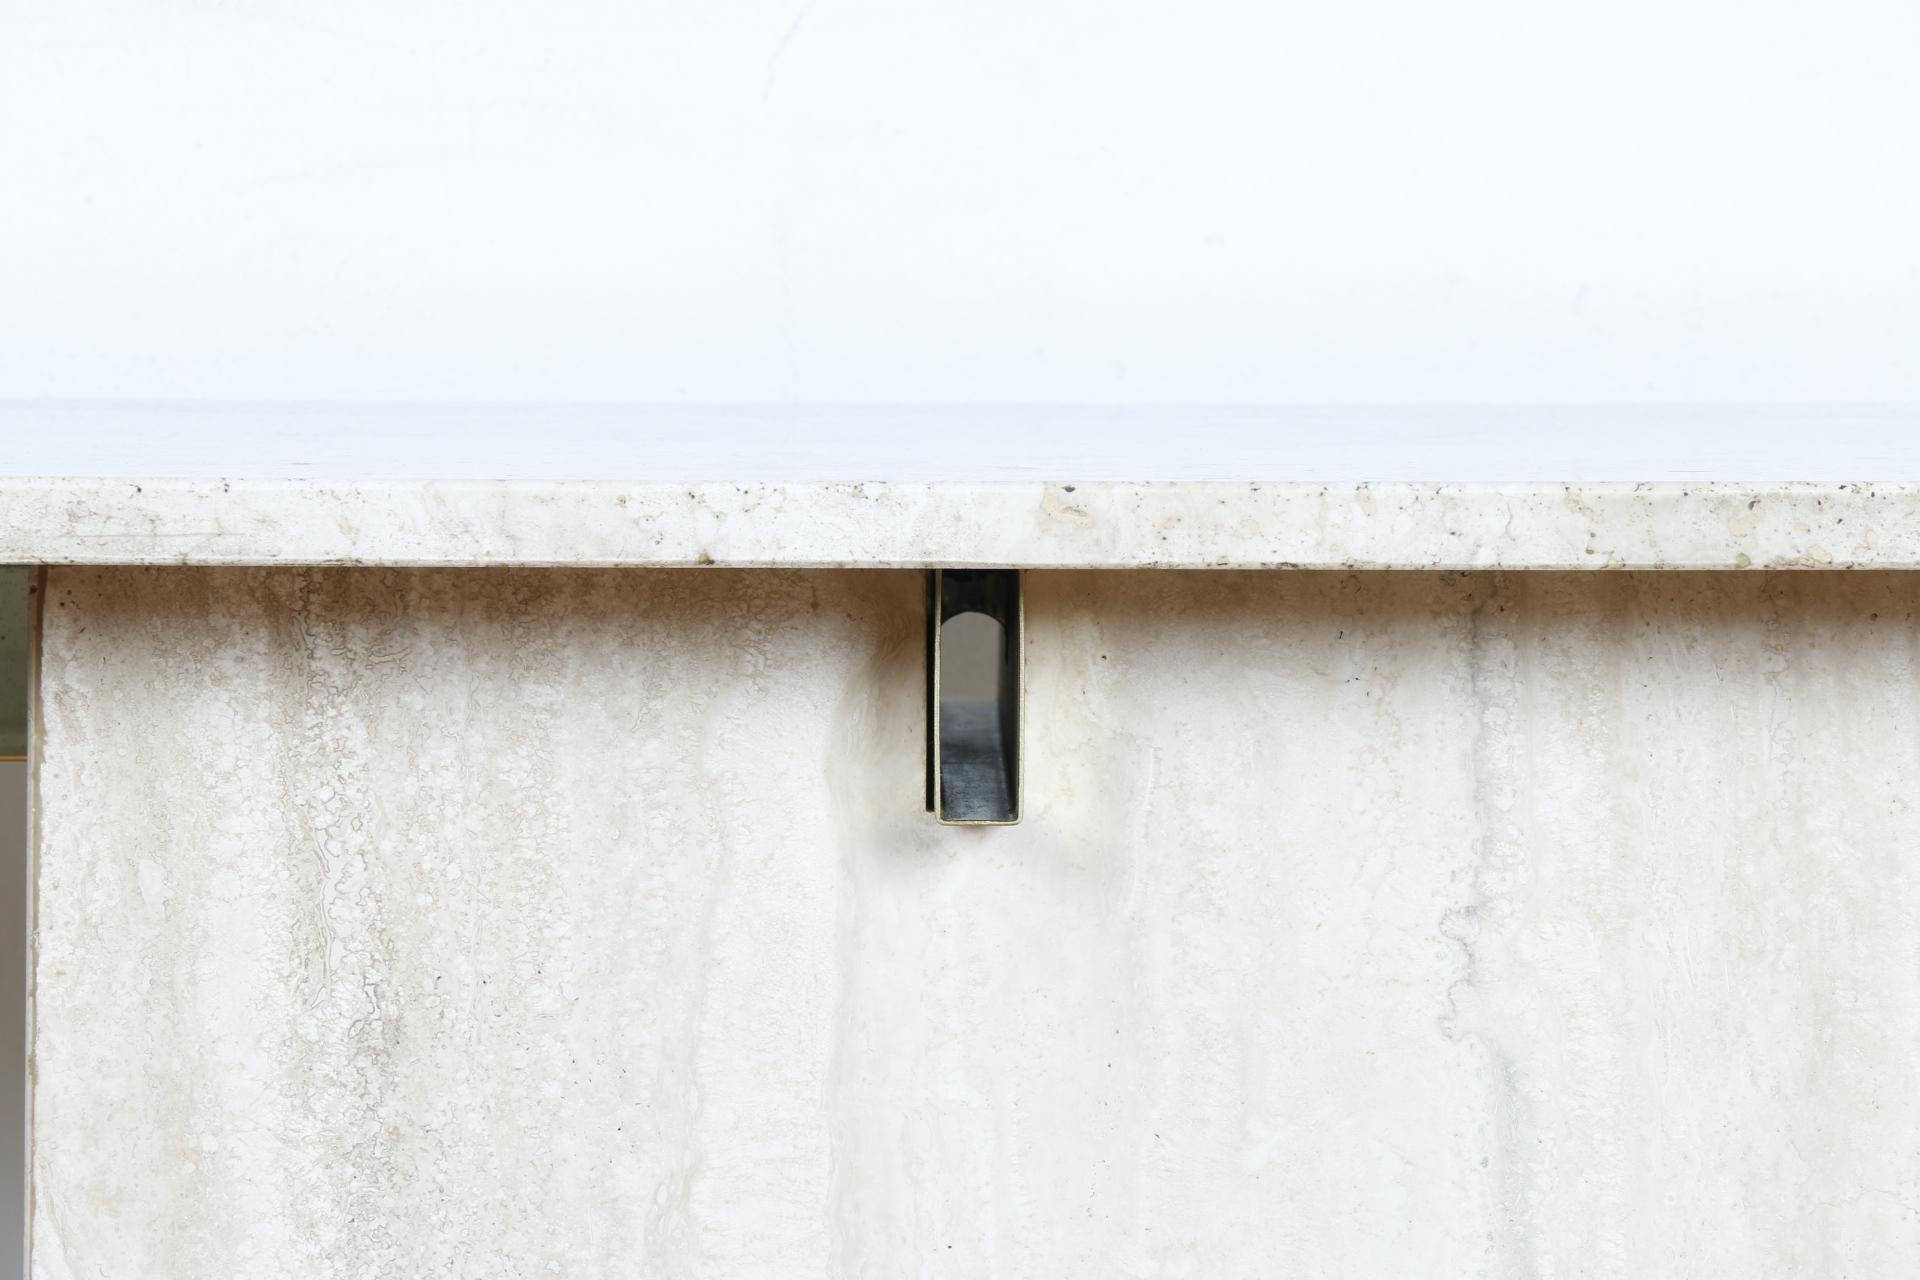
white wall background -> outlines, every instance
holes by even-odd
[[[0,10],[0,395],[830,401],[1588,401],[1920,399],[1920,9],[1909,0],[1670,0],[1297,3],[1022,0],[975,4],[838,0],[464,3],[448,0],[9,0]]]

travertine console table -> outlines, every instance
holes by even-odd
[[[720,412],[134,409],[17,405],[0,423],[54,442],[114,432],[149,449],[257,420],[229,468],[86,470],[0,481],[0,561],[39,564],[31,1247],[37,1277],[704,1276],[1905,1276],[1920,1270],[1920,473],[1897,413],[1840,410],[1556,421],[1640,442],[1623,475],[1548,474],[1524,413],[1411,418],[1417,476],[1284,442],[1301,415],[1008,411]],[[991,830],[941,826],[924,811],[923,569],[1024,568],[1023,820]],[[846,429],[891,422],[956,459],[911,475],[880,436],[863,465]],[[475,447],[404,464],[394,439],[466,422]],[[1375,418],[1329,415],[1357,440],[1391,441]],[[1472,453],[1479,476],[1443,471],[1449,446]],[[608,427],[640,433],[598,454],[585,443]]]

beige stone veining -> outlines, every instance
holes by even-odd
[[[1920,585],[1902,574],[1029,574],[1029,816],[1011,830],[942,829],[920,812],[919,579],[914,573],[60,568],[48,574],[43,654],[32,1228],[36,1277],[829,1276],[1898,1276],[1920,1260],[1920,816],[1910,798],[1920,763]]]

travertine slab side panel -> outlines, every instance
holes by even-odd
[[[54,570],[43,637],[33,1220],[38,1277],[695,1276],[1911,1276],[1920,1266],[1920,819],[1909,799],[1920,768],[1920,585],[1901,575],[1030,574],[1029,820],[1012,830],[938,829],[920,810],[919,576],[875,572]]]
[[[1448,1026],[1479,1044],[1493,1073],[1510,1275],[1895,1277],[1920,1274],[1920,817],[1920,581],[1908,575],[1511,576],[1476,628],[1473,667],[1481,731],[1474,755],[1478,793],[1473,904],[1448,922],[1470,961]]]
[[[46,624],[35,1127],[35,1268],[41,1276],[209,1277],[799,1274],[825,1265],[832,1152],[822,1103],[832,1062],[838,830],[828,783],[848,715],[860,718],[877,663],[908,642],[915,583],[893,576],[118,571],[52,574]]]

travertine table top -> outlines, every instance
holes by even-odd
[[[1920,409],[1910,407],[1357,409],[944,407],[902,408],[299,406],[11,402],[0,407],[10,475],[0,474],[0,562],[87,564],[298,564],[874,567],[993,565],[1062,568],[1766,569],[1920,567]]]

